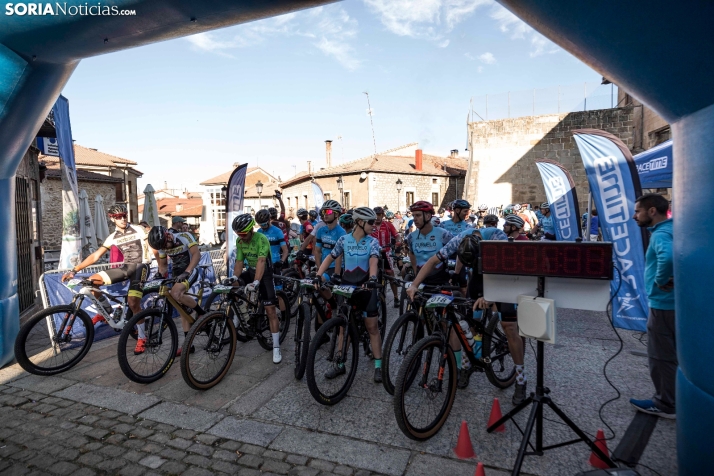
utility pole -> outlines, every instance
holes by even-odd
[[[374,152],[375,158],[377,154],[376,141],[374,131],[373,120],[372,116],[373,116],[369,98],[369,93],[365,91],[364,93],[367,97],[368,107],[368,113],[370,117],[370,121],[372,130],[374,148]]]

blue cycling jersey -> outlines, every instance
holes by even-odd
[[[407,236],[406,241],[408,249],[414,256],[416,260],[417,271],[433,256],[451,240],[453,236],[447,229],[439,227],[432,227],[432,230],[426,234],[422,234],[421,230],[416,230]],[[435,275],[442,272],[442,268],[444,268],[444,264],[440,262],[432,271],[430,276]]]
[[[482,236],[483,240],[508,240],[507,235],[501,229],[494,227],[486,227],[478,229]]]
[[[552,215],[548,215],[550,216],[544,216],[540,221],[540,225],[545,234],[546,233],[547,233],[555,235],[555,231],[553,219]]]
[[[445,262],[451,257],[457,254],[459,246],[464,238],[470,234],[474,233],[475,231],[479,231],[482,235],[483,239],[490,240],[508,240],[507,235],[501,229],[489,227],[490,228],[483,228],[478,230],[474,229],[469,229],[454,237],[442,248],[438,252],[439,259],[444,262]]]
[[[377,240],[371,236],[366,236],[357,242],[352,234],[345,234],[339,238],[331,252],[331,256],[335,259],[341,255],[343,256],[344,270],[343,275],[343,281],[354,284],[359,284],[367,280],[369,276],[369,261],[371,257],[375,257],[379,258],[381,250]]]
[[[285,244],[284,233],[277,227],[272,225],[266,230],[259,228],[258,232],[266,236],[268,239],[270,246],[270,250],[272,259],[272,263],[274,263],[281,260],[281,246]]]
[[[328,226],[323,226],[318,229],[316,236],[316,246],[320,249],[322,262],[324,261],[334,248],[338,239],[346,234],[346,232],[341,226],[337,225],[334,229],[330,230]],[[328,268],[332,269],[336,266],[334,260]]]
[[[451,220],[442,221],[440,226],[448,231],[453,235],[457,235],[463,232],[468,229],[472,228],[471,224],[463,220],[457,223],[450,219]]]

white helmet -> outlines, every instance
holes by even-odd
[[[352,211],[352,216],[354,220],[366,220],[364,221],[372,220],[376,220],[377,218],[375,211],[371,208],[367,207],[358,207]]]

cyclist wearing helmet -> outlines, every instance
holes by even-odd
[[[179,232],[160,226],[153,226],[150,231],[148,237],[149,244],[157,261],[158,267],[157,279],[162,279],[168,275],[168,260],[170,256],[172,263],[172,272],[175,282],[170,291],[171,296],[178,302],[191,309],[195,310],[198,317],[206,313],[193,298],[185,294],[197,278],[196,269],[200,261],[201,257],[196,241],[191,234]],[[186,336],[192,324],[182,317],[182,328]],[[176,355],[180,357],[182,348],[178,348]],[[192,345],[191,353],[195,349]]]
[[[411,264],[414,268],[415,275],[419,273],[428,260],[432,257],[454,237],[447,229],[434,226],[431,221],[434,214],[434,209],[431,203],[424,201],[417,201],[409,208],[413,215],[414,223],[417,229],[406,237],[406,244]],[[428,284],[441,284],[449,279],[447,266],[443,262],[438,262],[423,279]]]
[[[286,244],[289,244],[289,238],[290,224],[285,218],[285,208],[284,204],[282,200],[282,194],[279,190],[275,190],[275,197],[279,203],[281,211],[279,216],[277,209],[274,207],[267,208],[270,215],[271,225],[275,226],[283,232]]]
[[[484,227],[478,229],[484,240],[505,240],[508,238],[502,230],[497,227],[498,225],[499,219],[496,215],[490,214],[483,217],[483,221]]]
[[[238,236],[236,240],[236,259],[233,274],[233,281],[238,276],[244,283],[251,283],[246,286],[246,291],[253,291],[258,290],[259,299],[262,300],[268,319],[273,341],[273,363],[278,364],[282,359],[280,348],[280,329],[275,306],[277,302],[272,272],[270,243],[264,234],[254,232],[255,221],[250,214],[245,213],[237,216],[233,221],[232,228]],[[244,260],[248,267],[244,270]]]
[[[370,235],[377,218],[376,213],[370,207],[357,207],[352,213],[355,225],[352,233],[341,236],[330,253],[322,263],[317,274],[324,280],[323,274],[327,271],[335,260],[344,261],[344,270],[341,276],[336,271],[332,278],[335,282],[339,281],[353,285],[365,285],[372,290],[369,302],[366,309],[365,325],[369,334],[375,365],[374,380],[377,384],[382,382],[381,367],[381,339],[378,326],[378,294],[375,286],[378,282],[378,262],[380,255],[380,249],[378,241]],[[346,372],[346,368],[335,366],[324,376],[330,380]],[[335,269],[342,269],[339,262]]]
[[[141,311],[140,302],[143,295],[142,290],[149,272],[150,254],[146,240],[147,236],[140,226],[129,225],[127,209],[122,205],[117,204],[110,207],[108,211],[108,215],[116,227],[115,231],[109,235],[99,249],[85,259],[62,276],[62,282],[72,279],[77,272],[96,263],[114,245],[120,250],[124,257],[124,262],[122,266],[97,273],[92,275],[88,278],[95,286],[108,285],[129,280],[128,304],[133,314]],[[146,340],[143,326],[139,326],[139,337],[135,351],[144,352]],[[95,296],[106,310],[111,313],[111,305],[108,299],[102,294],[97,292]],[[102,314],[96,314],[92,320],[93,324],[104,321]]]
[[[544,234],[544,240],[556,240],[555,229],[552,215],[551,214],[550,207],[549,203],[545,202],[546,203],[541,204],[541,210],[543,217],[540,223],[540,227]]]
[[[310,210],[309,213],[309,219],[313,227],[313,228],[317,226],[318,222],[318,212],[315,210]]]
[[[523,233],[523,229],[525,224],[525,220],[515,213],[506,217],[504,227],[503,225],[503,230],[509,238],[513,238],[516,240],[529,241],[528,237]]]
[[[469,202],[462,199],[454,200],[450,205],[452,210],[452,218],[449,220],[442,221],[440,226],[449,231],[452,235],[456,235],[466,230],[470,225],[467,220],[470,212],[471,206]]]
[[[395,265],[392,258],[391,249],[393,244],[401,243],[401,238],[392,223],[384,220],[385,212],[384,208],[378,206],[373,209],[376,216],[376,221],[371,235],[378,240],[381,250],[381,254],[383,261],[385,275],[394,276]],[[396,282],[390,281],[390,286],[393,292],[394,298],[394,307],[398,309],[399,305],[398,288]]]
[[[344,229],[346,233],[351,233],[353,229],[354,225],[354,221],[351,213],[347,213],[345,214],[340,216],[339,221],[340,226]]]
[[[310,236],[314,228],[309,218],[308,211],[304,208],[299,208],[296,215],[301,224],[299,230],[299,234],[302,241],[300,249],[301,253],[307,250],[308,254],[312,254],[314,237],[312,239]]]
[[[477,216],[477,222],[474,226],[478,228],[482,228],[484,225],[484,218],[488,213],[488,205],[484,204],[480,204],[478,207]]]
[[[316,267],[320,269],[321,264],[333,250],[338,239],[347,233],[340,225],[340,215],[342,211],[341,205],[335,200],[326,200],[321,208],[320,213],[322,220],[320,223],[324,226],[316,227],[315,263]],[[328,318],[332,316],[332,309],[337,309],[337,303],[332,294],[328,289],[323,289],[322,294],[327,301],[328,308],[326,314]],[[333,262],[325,272],[323,276],[327,282],[330,280],[335,271],[335,262]]]
[[[280,274],[287,260],[289,252],[285,242],[283,232],[276,226],[271,224],[270,210],[262,209],[255,214],[255,220],[259,227],[258,232],[266,236],[269,242],[271,254],[271,263],[274,274]]]

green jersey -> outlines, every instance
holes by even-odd
[[[236,261],[246,261],[249,267],[254,268],[256,267],[258,259],[262,257],[266,258],[266,265],[270,265],[271,261],[270,244],[268,239],[264,234],[258,233],[253,233],[252,240],[248,243],[244,243],[238,237],[236,241]]]

